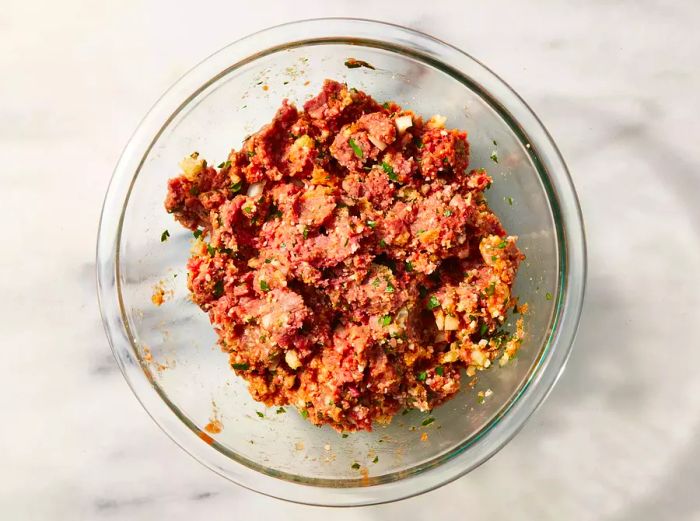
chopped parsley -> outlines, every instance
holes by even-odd
[[[411,261],[406,261],[405,263],[405,267],[407,272],[412,272],[413,270],[413,265]]]
[[[248,206],[244,207],[242,209],[245,213],[250,214],[253,210],[253,208]]]
[[[218,298],[222,296],[224,292],[224,284],[223,280],[218,280],[215,284],[213,288],[213,297]]]
[[[497,152],[495,151],[493,151],[490,156],[490,159],[496,163],[500,162],[498,160]]]
[[[491,261],[495,261],[499,258],[495,255],[492,255],[491,257]]]
[[[377,457],[376,455],[374,459],[373,458],[373,463],[376,463],[374,464],[378,463],[379,459],[378,455]]]
[[[381,162],[381,166],[384,171],[388,176],[390,180],[394,181],[398,181],[398,177],[391,165],[385,162]]]
[[[260,289],[265,292],[266,292],[270,291],[270,288],[268,284],[265,280],[261,279],[260,280]]]
[[[188,191],[190,195],[194,196],[198,196],[200,193],[200,192],[198,187],[193,185]]]
[[[386,293],[394,293],[395,289],[395,288],[391,282],[389,281],[387,281],[386,287],[385,289]]]
[[[432,310],[440,306],[441,305],[438,299],[433,295],[431,295],[429,299],[427,304],[427,308],[428,310]]]
[[[383,248],[385,248],[387,246],[386,241],[382,238],[379,242],[379,246]]]
[[[382,103],[382,107],[386,109],[389,109],[390,105],[389,106],[389,102],[384,101],[386,102]]]
[[[203,230],[198,230],[200,229],[196,230],[193,233],[194,238],[197,239],[203,234]]]
[[[494,138],[492,141],[492,142],[494,146],[497,146],[497,142]]]
[[[219,164],[219,165],[216,167],[220,169],[229,167],[231,165],[231,161],[227,160]]]
[[[355,154],[359,159],[363,159],[364,157],[362,149],[358,146],[354,139],[350,138],[348,142],[351,148]]]
[[[247,363],[235,363],[230,366],[235,370],[245,371],[249,369],[249,364]]]
[[[230,190],[234,193],[235,193],[241,190],[242,184],[241,182],[238,182],[231,185]]]
[[[379,323],[383,326],[385,327],[391,324],[392,320],[392,317],[389,315],[385,315],[379,318]]]
[[[417,380],[423,382],[425,381],[427,377],[427,373],[424,371],[420,372],[419,372],[416,377]]]
[[[276,414],[279,414],[286,413],[286,409],[285,411],[284,407],[278,407],[280,408],[276,409]]]
[[[490,296],[494,295],[495,291],[495,282],[491,282],[489,286],[487,287],[486,292],[487,295]]]
[[[162,232],[161,237],[161,242],[165,242],[170,236],[169,232],[166,228],[166,230]]]
[[[509,196],[505,198],[505,199],[511,207],[513,205],[513,201],[514,201],[512,197]]]
[[[486,323],[482,323],[480,327],[480,331],[479,332],[482,337],[488,332],[488,326]]]
[[[376,287],[379,286],[380,282],[378,278],[375,278],[372,282],[372,286]]]
[[[437,366],[435,369],[435,373],[440,376],[443,376],[444,374],[444,368],[441,366]]]
[[[265,417],[264,416],[264,414],[262,412],[256,411],[257,416],[261,418]]]
[[[545,298],[547,299],[545,300],[551,301],[553,297],[551,293],[549,292],[547,292]]]
[[[356,470],[360,469],[360,464],[356,462],[351,465],[352,470],[353,469]]]
[[[309,415],[309,413],[307,409],[302,409],[300,412],[301,416],[306,419]]]
[[[432,417],[429,417],[424,420],[423,420],[421,424],[422,426],[426,426],[429,425],[435,421],[436,420]]]
[[[507,247],[507,242],[506,240],[502,240],[497,246],[498,249],[505,249],[506,245]]]
[[[206,247],[209,255],[213,257],[214,255],[215,257],[216,249],[211,244],[207,244]]]
[[[248,158],[252,158],[255,154],[255,153],[256,152],[248,150],[250,151],[247,151],[247,156]]]
[[[422,141],[420,139],[416,139],[414,142],[415,145],[418,150],[422,149],[424,145]]]
[[[309,230],[307,226],[305,226],[303,230],[303,238],[306,240],[308,238]]]
[[[444,211],[443,214],[445,217],[449,217],[453,214],[452,210],[448,209]]]
[[[374,229],[376,226],[376,221],[370,220],[369,220],[365,223],[372,229]]]

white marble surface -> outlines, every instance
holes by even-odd
[[[201,0],[192,4],[171,1],[5,0],[0,11],[0,218],[3,247],[0,256],[0,338],[1,342],[0,519],[134,520],[249,519],[251,515],[320,520],[331,515],[340,520],[418,519],[657,520],[700,519],[700,343],[696,329],[700,319],[700,137],[699,2],[647,0],[568,2],[553,0],[395,2],[341,1],[313,4],[274,0],[240,11],[235,2]],[[94,246],[102,198],[113,167],[132,130],[158,95],[194,63],[227,43],[257,29],[288,20],[321,15],[365,16],[398,22],[433,34],[465,49],[499,73],[530,103],[554,136],[568,162],[581,199],[587,226],[590,256],[589,287],[579,335],[569,367],[550,398],[512,443],[477,471],[437,491],[392,505],[338,511],[294,505],[257,495],[221,479],[185,455],[150,420],[131,393],[114,363],[99,320],[94,281]]]

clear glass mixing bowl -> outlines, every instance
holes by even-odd
[[[98,287],[105,329],[122,372],[145,409],[175,442],[211,469],[241,485],[272,496],[303,503],[329,505],[362,505],[396,500],[435,488],[475,468],[502,447],[519,429],[545,397],[565,365],[579,318],[585,282],[585,241],[580,210],[566,167],[550,136],[524,102],[496,75],[459,50],[426,35],[400,27],[366,20],[328,19],[302,21],[268,29],[233,43],[205,60],[181,79],[155,105],[137,129],[119,161],[105,199],[97,248]],[[527,256],[520,269],[514,293],[530,307],[525,319],[526,337],[518,357],[507,365],[480,372],[474,389],[464,388],[455,398],[432,412],[434,423],[423,425],[427,415],[416,411],[397,416],[389,426],[379,426],[371,433],[354,433],[345,438],[329,428],[317,428],[301,418],[292,407],[279,413],[251,400],[244,384],[229,368],[226,355],[218,350],[208,317],[188,299],[185,266],[192,234],[176,224],[163,208],[167,179],[178,174],[178,161],[195,150],[215,165],[271,117],[285,96],[300,105],[319,89],[324,78],[340,79],[380,100],[393,100],[427,117],[436,113],[447,116],[449,126],[468,130],[472,153],[472,167],[486,167],[495,180],[487,199]],[[370,63],[376,68],[346,68],[344,62],[350,57]],[[220,433],[207,433],[204,426],[217,418],[223,427]],[[152,303],[152,294],[160,289],[166,300],[159,308]],[[161,243],[161,233],[167,229],[171,238]]]

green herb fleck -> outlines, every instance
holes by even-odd
[[[412,272],[413,270],[413,265],[411,261],[406,261],[405,263],[405,267],[407,272]]]
[[[255,154],[255,152],[250,150],[246,152],[248,158],[252,158]]]
[[[198,230],[200,229],[193,231],[193,235],[195,239],[199,239],[203,233],[203,230]]]
[[[497,142],[494,138],[492,141],[492,142],[494,146],[497,146]]]
[[[247,363],[235,363],[230,366],[235,370],[245,371],[249,369],[249,364]]]
[[[437,366],[435,369],[435,373],[440,376],[443,376],[444,374],[444,368],[441,366]]]
[[[354,139],[350,138],[348,142],[351,148],[355,154],[359,159],[363,159],[364,155],[362,150],[357,144]]]
[[[260,289],[265,292],[271,291],[270,290],[270,288],[268,284],[265,280],[261,279],[260,280]]]
[[[386,102],[382,103],[382,107],[386,109],[389,109],[390,105],[389,106],[389,102],[384,101]]]
[[[161,242],[165,242],[170,236],[169,232],[166,228],[166,230],[162,232],[161,237]]]
[[[367,226],[368,226],[372,229],[374,229],[376,226],[376,221],[370,220],[366,222]]]
[[[427,308],[428,310],[432,310],[440,306],[441,305],[438,299],[433,295],[431,295],[429,299],[427,304]]]
[[[409,413],[410,411],[410,409],[404,409],[402,412],[402,416],[403,416]]]
[[[238,182],[231,185],[230,190],[234,193],[235,193],[241,190],[242,184],[241,182]]]
[[[480,331],[479,332],[482,337],[486,334],[488,330],[488,326],[486,323],[482,323],[480,327]]]
[[[505,249],[506,245],[507,247],[507,242],[506,240],[502,240],[497,246],[498,249]]]
[[[446,217],[448,217],[452,215],[453,214],[452,210],[448,209],[444,211],[443,215]]]
[[[391,282],[389,281],[388,280],[386,286],[385,291],[388,293],[394,293],[395,289],[395,288]]]
[[[498,163],[498,159],[497,152],[495,151],[493,151],[490,156],[490,159],[496,163]]]
[[[415,145],[418,150],[422,149],[424,145],[422,141],[420,139],[416,139],[414,142]]]
[[[351,465],[352,470],[353,469],[356,470],[360,469],[360,464],[356,462]]]
[[[547,292],[545,298],[546,296],[546,300],[551,301],[553,297],[551,293],[549,292]]]
[[[251,207],[245,206],[247,207],[243,207],[242,209],[245,213],[250,214],[253,210],[253,208]]]
[[[305,226],[303,230],[303,238],[306,240],[308,238],[309,230],[307,226]]]
[[[219,164],[219,165],[216,167],[220,169],[229,167],[231,165],[231,161],[227,160]]]
[[[309,413],[307,409],[302,409],[300,412],[301,416],[306,419],[309,415]]]
[[[490,296],[494,295],[495,291],[495,282],[491,282],[489,286],[487,287],[486,292],[487,295]]]
[[[343,438],[347,438],[349,435],[346,433],[342,433],[341,436]]]
[[[425,381],[427,377],[427,373],[424,371],[417,373],[417,380],[423,382]]]
[[[286,413],[286,409],[285,411],[284,407],[278,407],[280,408],[276,409],[276,414],[281,414]]]
[[[514,201],[512,197],[509,196],[505,198],[505,199],[511,207],[513,205],[513,201]]]
[[[192,186],[188,191],[190,195],[194,196],[198,196],[200,192],[198,187],[196,186]]]
[[[426,426],[429,425],[435,421],[436,420],[432,417],[429,417],[424,420],[423,420],[421,424],[422,426]]]
[[[211,244],[208,244],[206,245],[208,253],[211,257],[215,256],[216,250]]]
[[[382,248],[385,248],[387,245],[386,241],[382,238],[379,242],[379,246]]]
[[[375,278],[372,282],[372,286],[375,287],[379,286],[380,282],[378,278]]]
[[[384,171],[388,176],[390,180],[394,181],[398,181],[398,177],[391,165],[385,162],[381,162],[381,166]]]
[[[213,288],[213,297],[218,298],[222,296],[224,292],[224,284],[223,280],[218,280],[215,284]]]
[[[392,320],[392,317],[389,315],[385,315],[379,318],[379,323],[383,326],[385,327],[391,324]]]
[[[378,455],[377,457],[376,455],[374,459],[373,458],[373,463],[376,463],[374,464],[378,463],[379,459]]]

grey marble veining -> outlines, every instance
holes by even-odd
[[[4,420],[0,435],[0,510],[2,519],[129,520],[241,519],[277,516],[290,520],[335,518],[342,520],[422,519],[653,520],[700,520],[700,356],[697,326],[700,321],[700,68],[699,2],[627,1],[564,2],[551,0],[473,2],[371,2],[363,0],[300,4],[278,0],[239,8],[236,2],[112,2],[12,0],[0,13],[0,183],[3,248],[0,257],[0,337],[2,348],[0,408]],[[569,165],[584,209],[589,245],[589,285],[580,331],[569,366],[554,392],[512,443],[472,474],[434,492],[395,504],[348,510],[310,508],[266,498],[222,480],[183,453],[152,422],[131,393],[113,361],[100,323],[94,287],[94,246],[101,203],[113,167],[133,128],[162,91],[196,62],[227,43],[260,28],[292,19],[327,15],[362,16],[392,21],[431,33],[462,48],[494,69],[526,99],[553,135]]]

